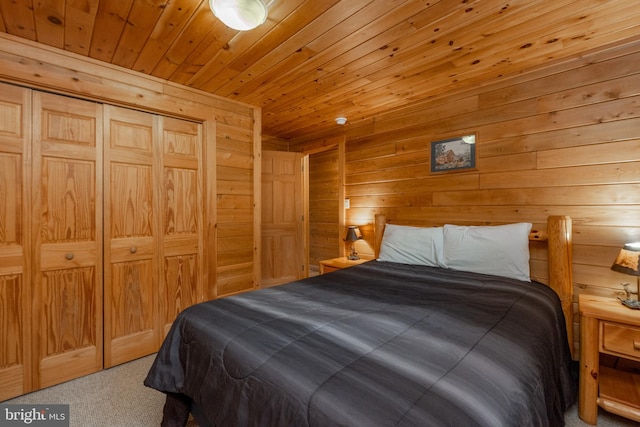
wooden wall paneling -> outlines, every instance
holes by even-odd
[[[289,144],[288,140],[276,137],[266,135],[262,135],[262,141],[261,146],[263,151],[267,150],[270,151],[289,151]]]
[[[32,274],[31,213],[31,90],[4,84],[0,84],[0,207],[0,288],[0,368],[0,402],[32,390],[31,347],[30,332],[31,328]]]
[[[102,369],[103,332],[102,231],[103,194],[102,189],[102,107],[98,104],[34,91],[33,160],[34,207],[32,220],[34,242],[34,282],[32,310],[32,338],[34,364],[37,368],[34,377],[34,389],[45,387]]]
[[[262,243],[260,231],[262,227],[261,219],[262,205],[261,181],[262,173],[262,156],[261,151],[263,122],[262,121],[262,114],[261,110],[254,110],[251,120],[253,127],[252,137],[253,149],[252,155],[254,162],[252,166],[253,174],[254,203],[253,226],[253,246],[254,250],[253,259],[253,282],[256,287],[260,284],[260,280],[262,269],[262,258],[261,251]],[[305,265],[308,266],[308,257],[305,253],[303,257]],[[303,246],[307,243],[303,240]],[[306,267],[304,273],[307,274]]]
[[[399,222],[418,225],[450,222],[464,224],[495,224],[523,221],[533,222],[535,227],[543,226],[548,215],[569,215],[573,220],[573,271],[575,295],[582,293],[615,296],[629,277],[609,270],[615,256],[624,243],[640,240],[640,200],[637,195],[640,182],[640,147],[637,134],[639,123],[638,88],[640,41],[597,51],[541,69],[534,69],[513,78],[496,80],[465,91],[420,102],[377,116],[374,123],[353,124],[346,130],[345,191],[352,203],[345,222],[365,221],[372,224],[375,213],[382,213]],[[478,165],[475,171],[441,174],[429,174],[429,142],[439,138],[460,135],[469,131],[477,132]],[[544,281],[550,280],[546,271],[547,251],[534,245],[532,252],[532,275]],[[292,149],[304,151],[318,146],[318,137],[310,136],[307,141],[292,141]],[[607,14],[602,7],[598,13]]]
[[[217,266],[217,297],[253,289],[258,285],[258,275],[248,273],[256,263],[256,239],[254,232],[256,218],[255,203],[248,204],[241,201],[255,200],[256,196],[255,176],[256,170],[256,146],[260,140],[256,142],[253,129],[239,128],[237,120],[224,122],[218,121],[216,130],[217,134],[217,158],[229,160],[216,166],[216,176],[217,200],[224,202],[218,205],[217,214],[218,251],[216,260]],[[230,202],[235,199],[241,203],[235,204]]]
[[[347,248],[349,244],[345,240],[348,225],[356,225],[361,226],[361,223],[346,223],[346,214],[345,167],[345,140],[344,137],[340,139],[338,146],[338,196],[337,200],[338,206],[338,231],[337,229],[338,239],[343,240],[343,244],[339,246],[339,255],[342,256],[348,255],[351,250]],[[361,242],[353,242],[356,251],[360,251],[359,243]]]
[[[336,258],[342,254],[340,242],[340,229],[343,224],[340,219],[340,182],[339,151],[337,146],[333,149],[309,155],[309,232],[310,236],[309,247],[309,258],[310,265],[319,267],[319,262],[324,259]]]
[[[159,188],[163,187],[158,175],[157,152],[160,146],[157,116],[148,113],[105,105],[104,181],[105,189],[104,237],[105,241],[104,260],[104,365],[110,367],[149,354],[157,350],[161,334],[156,320],[158,316],[158,289],[162,289],[158,268],[162,253],[162,243],[158,221],[162,221]]]
[[[114,105],[127,106],[174,117],[181,117],[198,121],[206,121],[220,119],[237,121],[239,128],[253,129],[253,121],[247,122],[258,108],[158,79],[135,72],[86,58],[79,57],[72,54],[4,34],[0,34],[0,51],[4,54],[0,59],[0,80],[10,82],[20,82],[31,87],[35,87],[77,96],[81,98],[103,101]]]

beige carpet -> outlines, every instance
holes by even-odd
[[[130,427],[159,426],[161,420],[164,395],[143,385],[143,381],[152,362],[154,356],[149,356],[110,369],[7,401],[2,403],[51,404],[70,404],[70,427]],[[598,427],[628,427],[640,425],[632,421],[601,411],[598,420]],[[568,427],[578,427],[589,426],[578,419],[576,404],[566,414],[565,420]]]

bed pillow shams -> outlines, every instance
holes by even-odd
[[[497,226],[460,226],[448,224],[444,226],[444,252],[443,263],[448,268],[464,271],[503,276],[525,281],[530,281],[529,255],[529,234],[532,227],[532,223],[517,223]]]
[[[395,262],[405,264],[422,265],[434,267],[443,267],[443,227],[421,227],[403,226],[391,224],[387,224],[385,227],[378,260],[379,261]]]

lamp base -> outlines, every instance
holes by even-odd
[[[640,309],[640,301],[636,300],[628,299],[624,299],[626,300],[620,300],[622,304],[629,308],[634,309]]]
[[[355,254],[352,254],[347,257],[348,260],[357,260],[361,259]]]

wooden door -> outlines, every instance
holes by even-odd
[[[184,309],[204,299],[203,274],[203,250],[204,246],[203,219],[203,144],[201,124],[172,118],[160,117],[161,129],[160,157],[158,161],[161,181],[160,193],[161,208],[158,215],[161,226],[160,236],[162,240],[161,248],[158,252],[161,256],[161,277],[159,283],[159,317],[163,339],[178,314]]]
[[[105,230],[105,291],[104,295],[105,313],[104,331],[105,339],[104,367],[109,367],[156,352],[161,333],[157,319],[159,277],[159,218],[158,214],[160,207],[157,170],[154,166],[158,143],[158,117],[152,114],[111,106],[105,106],[104,156],[105,204],[104,218]]]
[[[30,264],[30,211],[29,198],[30,184],[29,169],[30,159],[31,102],[31,90],[0,83],[0,401],[31,391],[30,328],[31,275]]]
[[[109,367],[147,355],[157,351],[166,333],[179,312],[191,305],[203,300],[203,275],[202,152],[202,133],[200,124],[117,107],[105,106],[105,308],[105,366]]]
[[[271,151],[262,151],[262,260],[261,287],[273,286],[306,277],[308,273],[308,267],[306,261],[304,230],[304,204],[302,170],[302,154],[298,153]]]
[[[102,369],[102,209],[102,108],[100,104],[45,93],[33,92],[33,169],[34,203],[33,210],[34,270],[32,331],[35,372],[34,388],[42,388]]]

